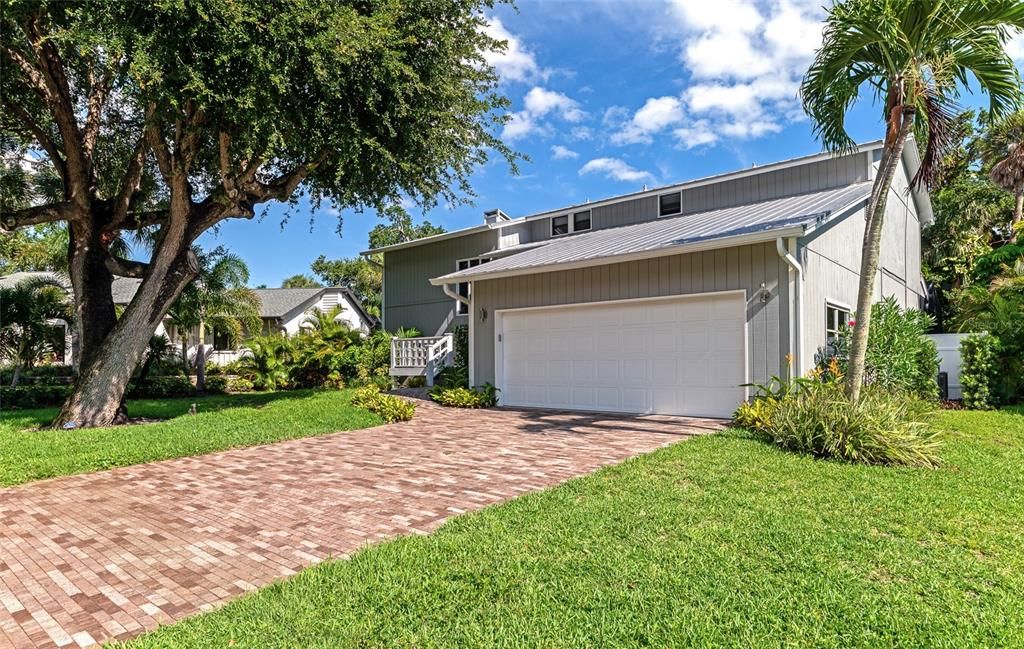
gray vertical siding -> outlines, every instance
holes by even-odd
[[[856,155],[819,161],[735,179],[728,179],[702,186],[682,190],[682,213],[686,214],[752,203],[765,200],[848,185],[869,180],[867,152]],[[629,225],[658,218],[658,195],[649,195],[638,198],[592,208],[592,228],[597,229]],[[550,238],[550,217],[529,221],[529,241],[537,241]],[[588,209],[584,206],[563,213]]]
[[[434,335],[449,329],[455,324],[466,324],[466,316],[455,316],[455,301],[445,295],[442,289],[431,285],[428,279],[455,272],[457,260],[478,256],[497,248],[497,230],[491,230],[384,253],[384,310],[384,326],[392,332],[400,327],[414,327],[426,335]]]
[[[801,255],[804,266],[804,308],[803,331],[805,363],[812,362],[815,354],[820,352],[825,342],[825,303],[832,302],[847,305],[852,309],[856,308],[864,224],[864,211],[860,210],[820,231],[813,233],[801,242]],[[875,282],[875,300],[892,294],[903,308],[922,308],[921,284],[921,230],[916,206],[907,192],[908,174],[902,164],[887,199],[878,277]]]
[[[477,383],[495,382],[495,311],[505,309],[667,296],[742,289],[747,291],[749,369],[752,380],[761,382],[781,371],[788,348],[788,327],[784,303],[788,274],[771,243],[746,246],[585,268],[482,281],[474,285],[474,330],[473,334],[474,378]],[[762,281],[772,295],[767,303],[761,302],[758,295]],[[488,312],[485,320],[481,318],[481,310]]]

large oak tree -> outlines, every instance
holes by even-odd
[[[327,198],[340,208],[389,206],[405,195],[424,205],[471,195],[468,174],[494,151],[512,161],[513,154],[490,134],[503,119],[507,101],[496,92],[496,78],[483,55],[504,46],[482,32],[489,0],[464,0],[239,2],[231,0],[79,0],[0,0],[1,129],[18,134],[50,163],[61,180],[61,200],[0,213],[0,225],[6,232],[44,223],[66,222],[69,232],[68,262],[81,352],[80,375],[55,424],[90,426],[109,424],[118,417],[127,383],[159,321],[198,270],[191,243],[226,219],[250,219],[266,201],[296,201],[296,191],[306,191],[314,204]],[[112,241],[141,229],[154,229],[152,252],[143,260],[124,259],[111,250]],[[138,293],[120,318],[116,318],[110,286],[114,275],[142,278]]]

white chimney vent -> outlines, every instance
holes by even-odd
[[[492,226],[499,222],[512,220],[509,216],[499,209],[495,209],[484,212],[484,219],[486,224]]]

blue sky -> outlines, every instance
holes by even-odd
[[[518,11],[503,6],[488,14],[491,35],[509,41],[506,52],[490,57],[501,78],[501,89],[512,101],[512,120],[500,135],[512,148],[531,157],[514,177],[502,160],[493,160],[472,176],[476,204],[412,213],[451,230],[480,224],[484,210],[497,208],[516,216],[671,183],[821,151],[795,97],[799,80],[820,41],[822,0],[696,0],[625,2],[547,0],[519,2]],[[282,228],[284,206],[271,205],[265,218],[257,222],[231,220],[201,240],[203,246],[228,245],[249,263],[252,285],[278,286],[284,277],[309,272],[309,262],[322,254],[330,258],[353,256],[365,248],[368,230],[377,222],[373,212],[345,212],[339,237],[337,214],[326,205],[314,213],[304,204]],[[877,139],[883,134],[878,109],[865,100],[849,115],[848,129],[859,142]],[[1011,43],[1011,54],[1024,61],[1024,38]],[[967,95],[960,102],[965,106],[979,105],[985,98]]]

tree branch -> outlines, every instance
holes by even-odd
[[[97,81],[90,70],[91,90],[87,102],[88,109],[82,136],[83,148],[86,156],[91,159],[92,153],[98,136],[103,108],[109,95],[112,85],[114,73],[113,69],[108,69]]]
[[[52,163],[63,181],[67,182],[67,171],[65,162],[58,147],[54,141],[20,104],[2,101],[1,104],[15,115],[39,144],[48,154]]]
[[[127,217],[132,198],[139,189],[145,165],[145,159],[147,148],[145,131],[137,143],[121,182],[117,197],[114,202],[111,224],[117,228]]]
[[[61,135],[68,174],[65,184],[66,195],[84,208],[88,205],[91,167],[84,151],[76,119],[68,81],[63,69],[63,61],[54,43],[50,40],[43,38],[38,28],[39,15],[27,20],[23,28],[32,47],[39,64],[37,70],[43,82],[43,97],[50,108]]]
[[[32,225],[62,221],[69,221],[77,215],[77,205],[69,201],[36,206],[10,212],[0,215],[0,231],[11,232],[20,228]]]
[[[153,123],[147,125],[145,133],[146,141],[149,147],[153,152],[159,169],[164,178],[165,182],[170,186],[174,173],[173,156],[163,136],[161,127],[159,123],[154,121]],[[146,110],[155,111],[153,104]]]
[[[136,230],[156,225],[163,225],[169,220],[169,211],[165,209],[160,210],[149,210],[137,212],[133,212],[126,214],[124,220],[117,225],[117,229],[124,230]]]
[[[108,270],[114,275],[123,277],[138,278],[144,278],[149,268],[149,264],[141,262],[126,259],[109,254],[104,262]]]

